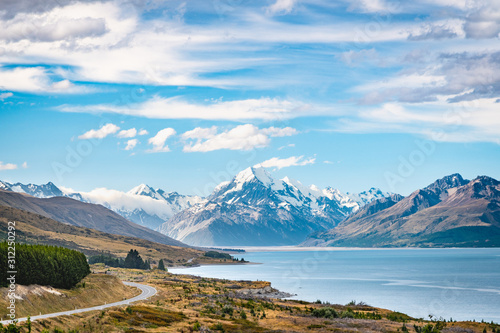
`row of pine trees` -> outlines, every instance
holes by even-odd
[[[142,269],[147,270],[151,269],[151,262],[148,260],[143,260],[138,251],[132,248],[128,253],[125,259],[121,258],[117,258],[109,254],[103,254],[92,256],[90,256],[88,260],[90,264],[103,263],[108,266],[112,267],[116,267],[138,269]],[[163,259],[160,259],[158,263],[157,269],[161,270],[166,271],[166,268]]]
[[[128,253],[125,259],[120,258],[116,258],[108,254],[102,254],[94,256],[89,257],[89,263],[92,264],[99,263],[103,263],[108,266],[112,267],[116,267],[136,269],[142,269],[147,270],[151,269],[151,265],[149,260],[143,260],[138,251],[132,248]],[[164,270],[163,260],[160,260],[162,265]]]
[[[15,266],[9,267],[0,271],[0,287],[7,287],[9,283],[8,279],[11,275],[15,275],[15,283],[23,285],[37,284],[42,285],[49,285],[58,288],[68,289],[73,287],[90,273],[90,268],[85,255],[78,251],[56,246],[20,244],[16,242],[15,249]],[[0,243],[0,262],[7,264],[9,248],[7,241]],[[17,273],[7,273],[14,270]]]
[[[138,251],[134,249],[130,250],[125,259],[116,258],[104,254],[90,257],[88,261],[85,255],[78,251],[56,246],[42,245],[35,245],[16,243],[15,250],[14,261],[10,262],[13,266],[9,268],[9,252],[10,250],[7,242],[0,242],[0,263],[6,267],[0,271],[0,287],[8,287],[9,283],[8,279],[11,275],[15,275],[15,284],[26,285],[34,284],[43,285],[49,285],[56,288],[70,289],[78,283],[91,272],[88,264],[99,263],[105,263],[107,266],[149,270],[147,269],[151,269],[150,261],[142,259]],[[166,270],[162,259],[161,259],[157,269]]]

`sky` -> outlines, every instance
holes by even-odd
[[[359,192],[373,187],[406,195],[442,177],[457,172],[470,179],[483,174],[500,180],[500,2],[493,0],[271,0],[267,1],[225,0],[180,1],[138,0],[81,1],[65,0],[1,0],[0,13],[0,181],[42,184],[47,182],[81,191],[104,188],[126,191],[142,183],[169,191],[207,196],[216,185],[249,166],[264,165],[276,178],[288,177],[320,187],[331,186],[345,192]]]

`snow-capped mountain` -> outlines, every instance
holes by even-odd
[[[500,181],[486,176],[480,176],[470,181],[464,178],[459,174],[453,174],[437,180],[428,186],[417,190],[406,197],[394,195],[389,198],[379,199],[367,205],[331,230],[312,234],[302,245],[307,246],[349,246],[372,247],[418,246],[433,247],[491,247],[500,245]]]
[[[18,183],[12,184],[5,182],[0,182],[0,189],[14,191],[12,192],[24,193],[40,198],[46,198],[56,196],[64,196],[63,192],[56,186],[51,182],[47,182],[49,183],[43,185],[27,184]]]
[[[375,199],[390,195],[374,188],[358,194],[343,193],[333,188],[320,189],[315,186],[306,186],[298,181],[287,178],[275,181],[263,167],[253,167],[240,172],[232,181],[219,184],[208,198],[182,195],[176,192],[168,192],[142,184],[126,192],[104,188],[97,188],[89,192],[80,192],[62,187],[58,187],[51,182],[43,185],[0,182],[0,190],[24,193],[40,198],[64,196],[88,203],[100,204],[131,221],[194,245],[221,245],[298,244],[312,231],[329,229],[367,203]]]
[[[388,192],[384,192],[377,188],[371,188],[367,191],[364,191],[357,194],[347,192],[347,197],[352,201],[358,204],[358,209],[363,206],[370,203],[375,200],[385,197],[388,197],[392,194]],[[357,211],[357,209],[354,210]]]
[[[114,211],[129,220],[152,229],[156,229],[175,214],[185,209],[190,207],[194,204],[202,201],[202,198],[195,196],[187,196],[181,195],[176,192],[166,192],[160,189],[155,190],[147,185],[142,184],[134,188],[128,192],[123,192],[115,190],[103,188],[98,188],[88,192],[79,192],[54,185],[52,182],[42,185],[29,184],[25,185],[20,183],[13,184],[0,181],[0,189],[21,193],[25,193],[40,198],[46,198],[60,196],[69,197],[84,202],[89,203],[100,204]]]
[[[297,181],[286,178],[276,181],[263,167],[250,167],[237,174],[230,182],[221,183],[207,199],[175,215],[161,226],[160,232],[191,245],[205,246],[218,245],[289,245],[301,243],[310,232],[330,229],[369,201],[389,195],[376,189],[350,196],[332,188],[320,189],[315,186],[306,186]]]

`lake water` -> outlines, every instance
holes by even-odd
[[[213,265],[183,269],[169,269],[171,273],[190,274],[208,277],[241,280],[269,280],[275,288],[298,295],[293,298],[311,301],[327,301],[333,304],[346,304],[352,300],[365,302],[370,305],[402,312],[418,318],[428,318],[429,314],[455,320],[480,320],[500,322],[500,248],[488,249],[325,249],[311,251],[273,248],[272,250],[246,248],[247,252],[238,256],[260,264],[254,265]]]

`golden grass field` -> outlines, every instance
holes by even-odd
[[[97,273],[107,271],[109,275],[92,274],[87,281],[106,281],[112,277],[153,285],[159,293],[147,301],[138,303],[125,307],[118,307],[33,322],[32,332],[78,332],[83,333],[106,332],[287,332],[402,332],[403,320],[411,333],[415,331],[413,324],[422,327],[428,324],[435,326],[437,323],[413,319],[405,315],[365,305],[326,305],[292,300],[264,299],[241,294],[241,290],[266,288],[270,283],[262,281],[235,281],[203,278],[187,275],[176,275],[157,270],[147,271],[112,268],[105,268],[101,265],[93,265],[92,269]],[[447,322],[441,332],[482,332],[486,328],[487,332],[500,331],[500,326],[473,322]],[[339,314],[348,313],[365,319],[343,318],[318,318],[313,315],[314,309],[333,307]],[[91,293],[76,291],[69,291],[76,299],[83,298],[78,304],[84,304]],[[118,289],[115,296],[122,297],[125,293],[123,287],[110,287]],[[33,308],[44,307],[43,303],[35,302]],[[61,305],[68,299],[64,297]]]
[[[116,276],[101,274],[90,274],[79,283],[75,288],[68,290],[45,287],[35,285],[29,286],[17,285],[16,293],[21,299],[16,300],[16,313],[17,317],[21,317],[71,310],[77,308],[84,308],[119,301],[133,297],[140,293],[138,289],[125,286]],[[7,294],[7,288],[0,288],[0,293],[2,297],[0,300],[0,317],[6,319],[8,301]]]

